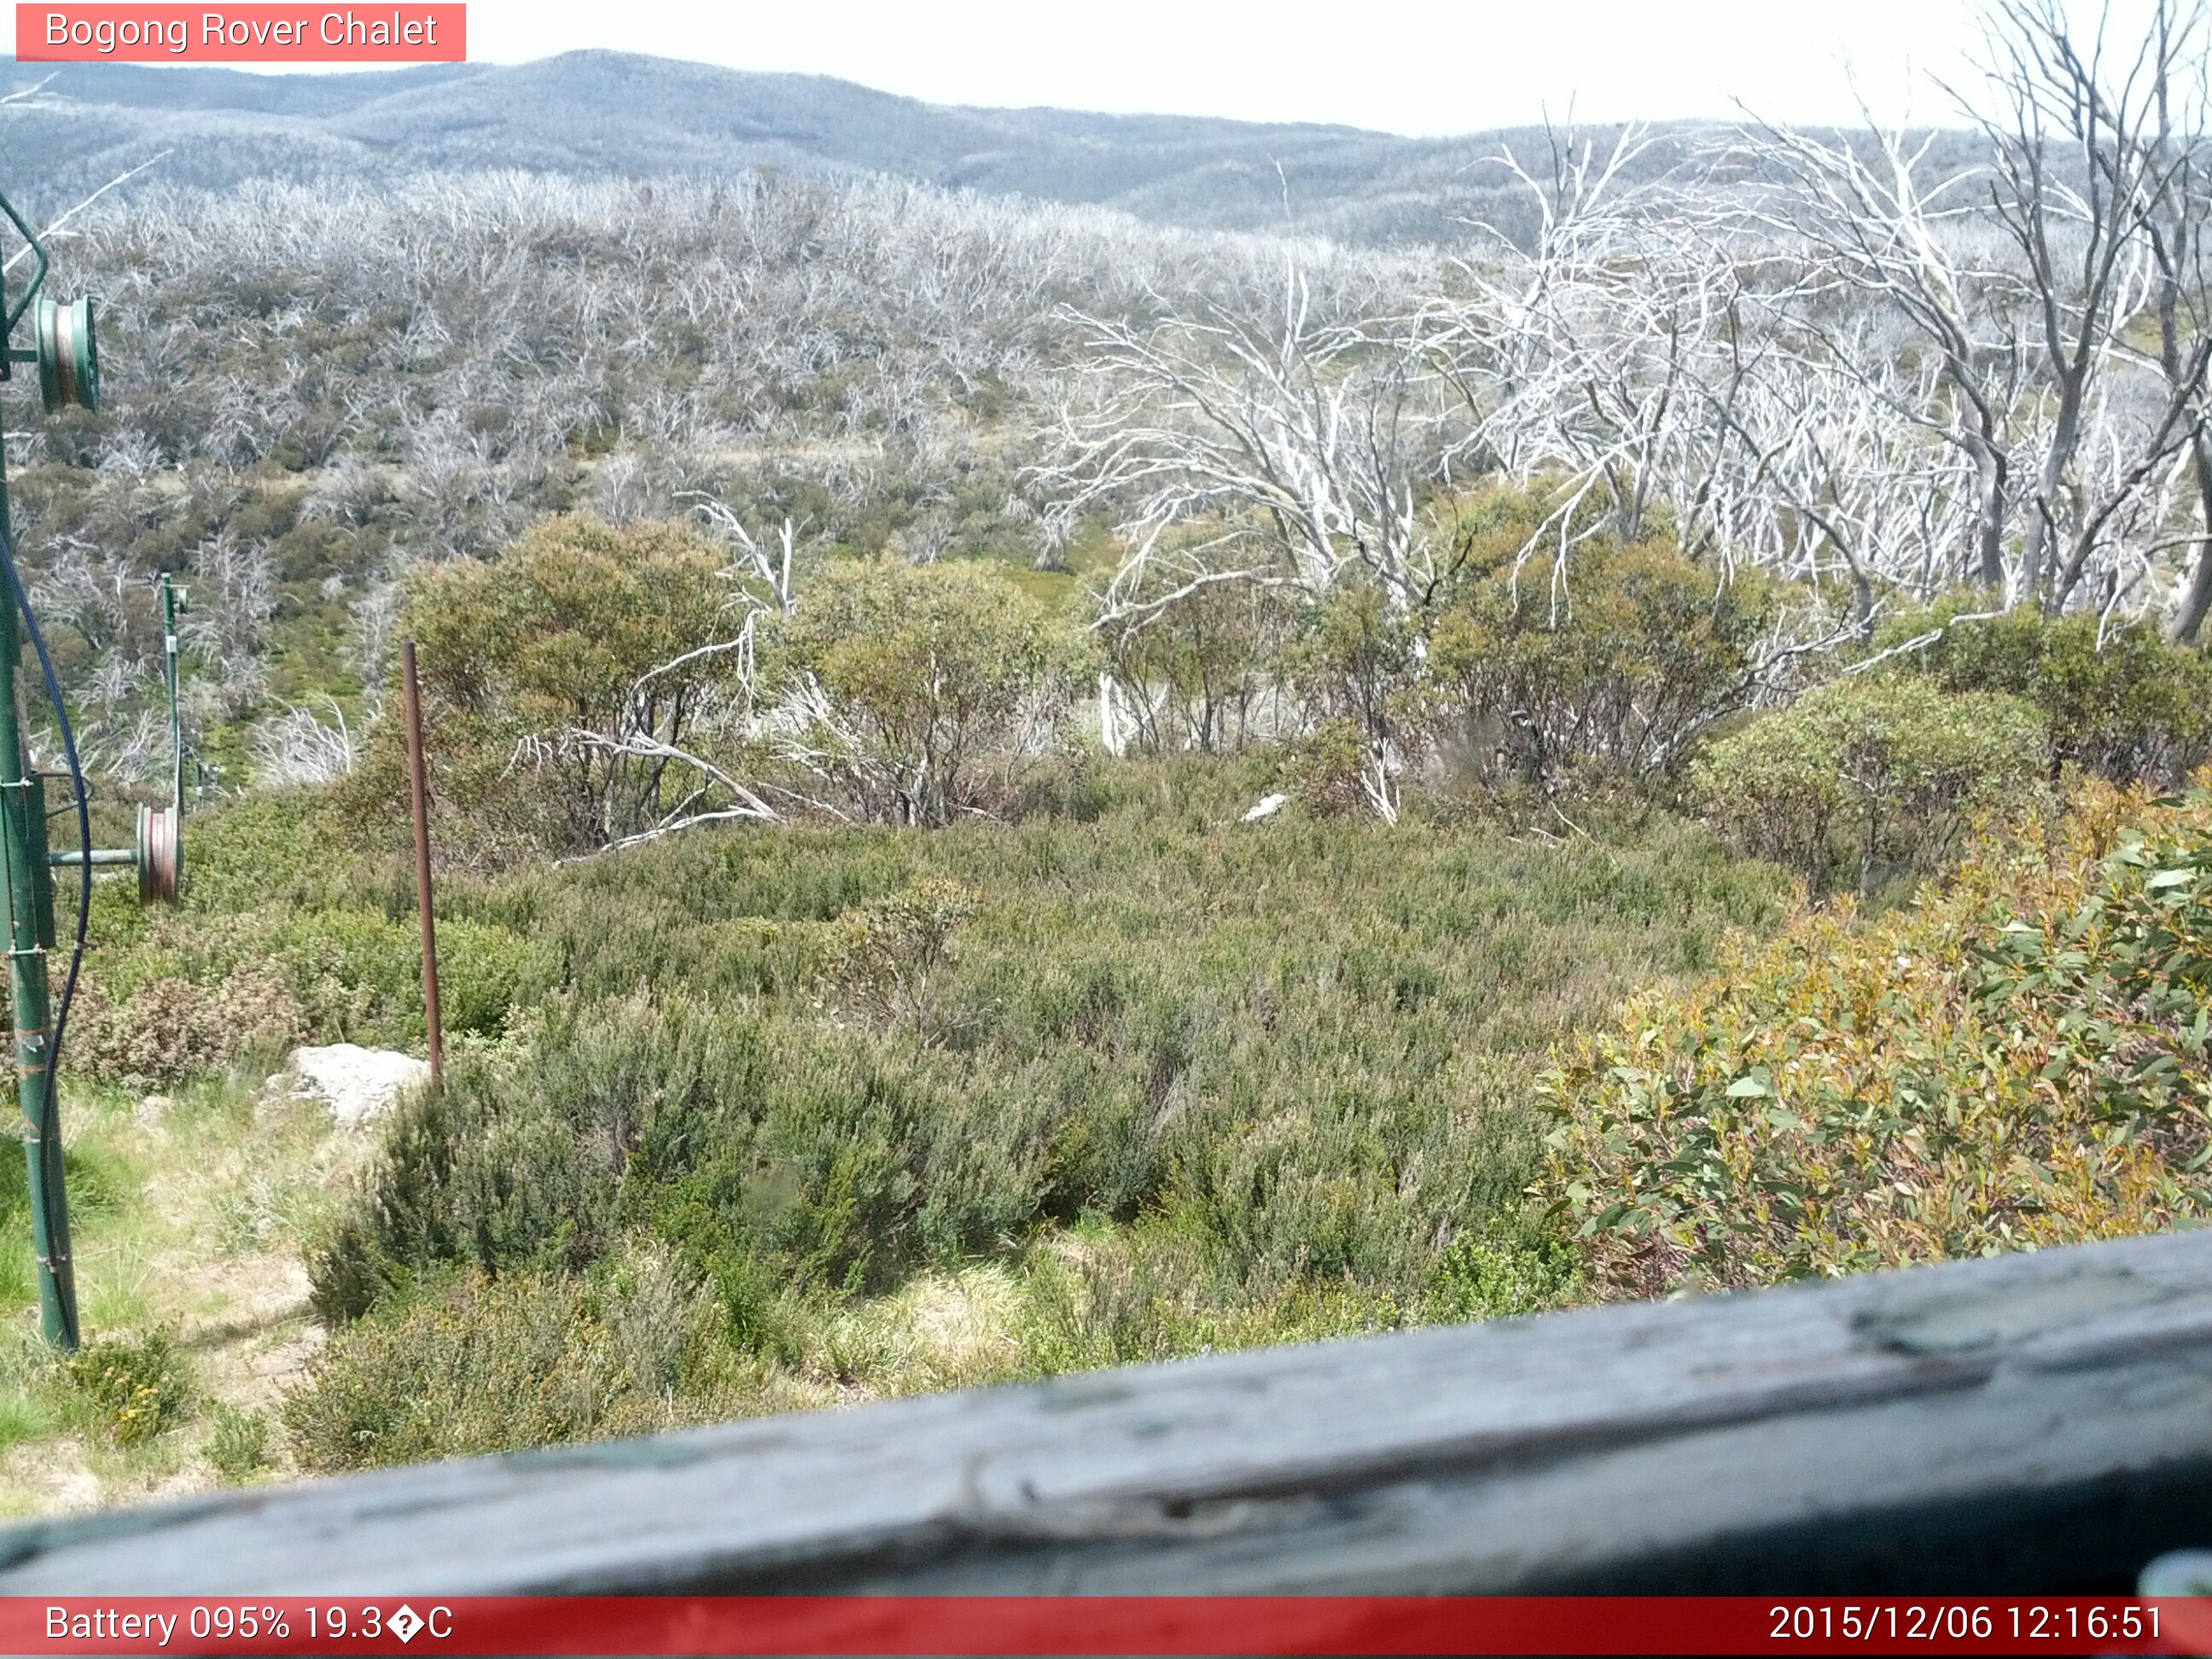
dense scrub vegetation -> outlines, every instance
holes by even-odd
[[[992,1271],[974,1375],[1009,1376],[1435,1317],[1516,1311],[1557,1293],[1566,1278],[1522,1215],[1538,1151],[1526,1079],[1555,1038],[1648,977],[1708,966],[1725,929],[1765,923],[1783,897],[1775,876],[1667,815],[1628,811],[1614,845],[1519,836],[1443,811],[1382,838],[1358,820],[1303,815],[1239,824],[1259,775],[1246,763],[1143,765],[1068,783],[1061,806],[1010,826],[973,822],[929,833],[792,826],[680,839],[574,868],[447,884],[449,922],[512,931],[536,964],[502,1036],[458,1049],[447,1089],[395,1123],[377,1176],[313,1261],[318,1302],[337,1330],[316,1382],[292,1408],[303,1456],[328,1466],[507,1444],[928,1382],[866,1349],[908,1297]],[[266,807],[204,823],[204,842],[265,838]],[[318,821],[306,798],[294,803],[303,842]]]
[[[106,779],[142,782],[161,757],[148,575],[190,576],[189,723],[225,774],[194,830],[185,908],[145,917],[106,894],[76,1056],[106,1083],[164,1087],[310,1039],[422,1040],[392,643],[418,641],[428,721],[451,1077],[394,1116],[307,1251],[327,1345],[283,1413],[302,1467],[347,1468],[1217,1348],[2081,1239],[2203,1217],[2212,672],[2198,640],[2212,595],[2212,339],[2154,229],[2212,214],[2088,100],[2038,82],[2012,108],[2074,110],[2081,160],[2114,184],[2113,281],[2052,256],[2026,135],[1990,130],[1980,174],[1913,182],[1930,155],[1770,132],[1660,189],[1628,133],[1608,155],[1568,137],[1526,185],[1528,235],[1391,253],[1182,236],[896,185],[760,178],[677,186],[427,178],[386,194],[161,196],[91,216],[76,252],[112,280],[118,416],[48,425],[17,472],[26,542]],[[117,1424],[175,1354],[142,1331],[79,1386]],[[2018,75],[2067,76],[2079,58],[2021,51]],[[1944,189],[1992,204],[1928,218]]]
[[[1493,1316],[1705,1278],[1727,1285],[2155,1225],[2190,1215],[2204,1051],[2142,906],[2196,892],[2166,874],[2204,857],[2204,811],[2148,804],[2201,737],[2197,656],[2154,640],[2057,672],[2082,643],[2069,622],[1952,619],[1934,648],[1875,640],[1782,707],[1752,707],[1747,666],[1785,597],[1751,578],[1717,589],[1665,538],[1588,538],[1570,615],[1516,583],[1511,551],[1545,498],[1496,492],[1461,503],[1458,567],[1419,609],[1394,615],[1357,586],[1325,603],[1239,607],[1191,643],[1191,707],[1249,672],[1278,724],[1215,719],[1224,754],[1108,752],[1085,682],[1114,652],[1001,562],[817,557],[764,569],[679,525],[549,519],[493,559],[422,567],[404,584],[401,623],[420,641],[431,720],[451,1076],[384,1130],[378,1158],[310,1250],[314,1304],[331,1340],[284,1409],[293,1457],[322,1469],[574,1438],[864,1395],[1443,1319]],[[421,1040],[399,754],[390,721],[337,784],[255,795],[198,818],[186,908],[104,915],[82,1058],[101,1075],[150,1085],[298,1039]],[[2020,1006],[1954,966],[1972,940],[2013,952]],[[1808,911],[1773,944],[1793,866],[1810,893],[1852,890],[1868,905]],[[2119,941],[2132,953],[2028,963],[2020,934]],[[2093,872],[2126,823],[2143,834],[2144,883]],[[1632,1039],[1591,1037],[1637,987]],[[1377,796],[1375,732],[1406,762]]]
[[[343,772],[387,675],[398,581],[412,565],[496,551],[548,513],[582,509],[616,524],[682,515],[707,491],[757,531],[789,519],[805,550],[931,559],[947,550],[1054,562],[1102,539],[1097,517],[1051,524],[1029,466],[1081,336],[1063,307],[1142,318],[1170,293],[1249,304],[1275,279],[1283,245],[1144,228],[1114,216],[1040,209],[891,182],[753,174],[708,183],[639,184],[492,173],[312,189],[259,183],[216,195],[140,185],[77,222],[59,279],[101,296],[106,410],[16,426],[9,441],[17,529],[98,762],[113,777],[143,781],[159,772],[161,637],[149,585],[164,569],[185,580],[187,720],[199,754],[232,784]],[[1310,281],[1346,307],[1407,293],[1432,258],[1349,252],[1300,244]]]
[[[1579,1042],[1546,1086],[1559,1125],[1548,1138],[1545,1187],[1579,1224],[1593,1280],[1608,1293],[1648,1294],[1687,1283],[1727,1287],[2146,1231],[2212,1217],[2212,789],[2162,801],[2090,783],[2009,835],[1978,840],[1951,883],[1888,915],[1862,916],[1849,907],[1802,915],[1773,942],[1740,949],[1720,975],[1685,1000],[1654,992],[1632,1000],[1614,1031]]]

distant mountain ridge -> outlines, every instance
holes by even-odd
[[[589,174],[711,173],[764,166],[878,172],[951,186],[1119,209],[1157,222],[1227,229],[1290,230],[1370,243],[1441,239],[1495,183],[1470,170],[1506,140],[1531,141],[1531,131],[1421,140],[1340,126],[1261,124],[1205,118],[939,106],[824,76],[749,72],[636,54],[576,52],[519,65],[440,64],[382,71],[265,76],[214,67],[5,64],[0,93],[52,79],[35,98],[0,109],[0,162],[8,185],[40,205],[59,205],[165,148],[161,178],[216,188],[256,175],[301,179],[442,168],[511,167]]]

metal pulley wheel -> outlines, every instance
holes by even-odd
[[[64,304],[41,295],[35,303],[34,330],[41,395],[45,409],[50,413],[74,404],[95,411],[99,405],[98,359],[92,302],[88,295]]]
[[[143,805],[138,809],[136,865],[138,875],[140,901],[145,903],[173,902],[177,897],[181,874],[182,854],[178,815],[173,806],[155,807]]]

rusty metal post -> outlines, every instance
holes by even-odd
[[[433,1088],[442,1082],[442,1035],[437,974],[437,962],[428,817],[428,795],[415,642],[410,639],[403,642],[404,702],[410,776],[428,1056]]]

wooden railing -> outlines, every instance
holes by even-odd
[[[2127,1589],[2154,1554],[2212,1541],[2212,1231],[1784,1288],[1218,1357],[584,1447],[225,1494],[130,1512],[35,1522],[0,1532],[0,1593],[963,1592],[2100,1591]]]

